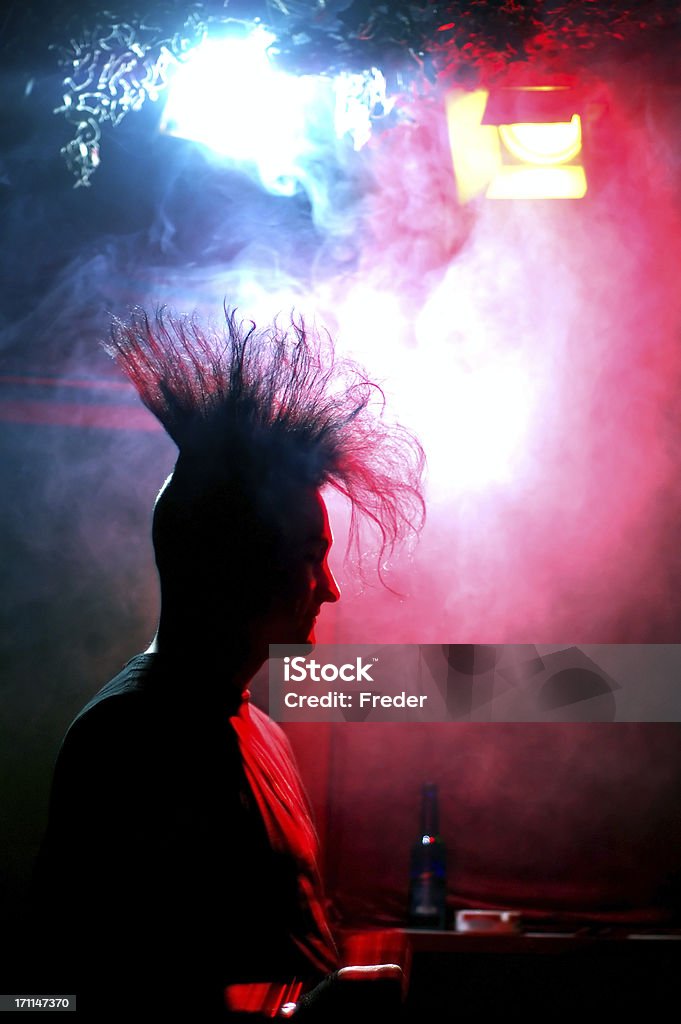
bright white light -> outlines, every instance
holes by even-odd
[[[523,469],[537,413],[538,395],[522,351],[509,350],[494,340],[494,323],[483,324],[474,287],[453,299],[446,281],[415,318],[416,348],[408,345],[409,318],[398,296],[366,285],[357,285],[337,304],[337,340],[348,354],[373,371],[380,367],[379,380],[388,398],[389,408],[399,409],[399,417],[417,433],[427,452],[430,480],[438,480],[449,494],[468,494],[512,482]],[[455,311],[457,331],[452,333],[452,307]]]
[[[520,367],[500,355],[497,361],[465,371],[460,368],[454,370],[449,387],[449,440],[447,457],[454,481],[465,484],[471,490],[489,483],[511,480],[527,434],[533,403],[528,380]]]
[[[438,353],[423,354],[420,363],[428,366],[428,372],[410,395],[403,395],[403,417],[417,433],[427,452],[430,478],[439,482],[444,494],[457,496],[478,493],[490,487],[509,485],[522,473],[532,425],[536,417],[536,397],[530,378],[516,358],[499,353],[481,365],[465,366],[459,361],[455,349]]]
[[[348,291],[338,309],[338,336],[346,351],[361,363],[367,362],[374,366],[382,366],[389,370],[392,377],[398,370],[404,348],[406,322],[404,312],[396,295],[360,284]]]
[[[545,372],[536,353],[531,354],[527,332],[535,320],[521,268],[513,251],[507,252],[497,237],[498,223],[492,206],[480,221],[478,243],[470,247],[466,259],[454,261],[413,319],[415,339],[409,389],[402,398],[400,417],[417,433],[427,453],[430,479],[437,486],[440,497],[454,498],[466,494],[478,494],[490,488],[513,488],[529,471],[546,398],[543,393]]]
[[[255,164],[266,187],[283,194],[291,194],[296,189],[297,161],[306,148],[305,129],[305,111],[310,89],[310,79],[299,78],[276,71],[271,65],[266,50],[276,38],[261,27],[257,27],[245,38],[207,39],[188,54],[186,60],[177,67],[168,88],[168,97],[161,124],[162,131],[203,144],[216,153],[234,161]]]

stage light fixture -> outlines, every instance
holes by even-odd
[[[580,114],[574,111],[577,102],[575,90],[560,85],[502,89],[492,98],[487,90],[450,93],[445,101],[451,151],[459,199],[463,204],[482,194],[491,199],[582,199],[587,191],[586,173],[580,158],[582,151],[582,127]]]
[[[305,115],[311,80],[279,72],[272,66],[267,51],[276,38],[259,25],[247,34],[241,37],[208,38],[194,48],[176,68],[168,89],[168,97],[161,121],[161,131],[200,143],[218,155],[235,162],[255,164],[265,185],[282,194],[291,194],[296,188],[296,163],[306,146]]]

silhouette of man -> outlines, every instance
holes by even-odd
[[[156,638],[87,704],[69,728],[56,763],[47,832],[35,871],[33,905],[42,907],[44,982],[59,992],[74,991],[86,1017],[184,1015],[190,1021],[219,1020],[256,1005],[254,984],[270,985],[263,1009],[310,989],[338,966],[316,864],[316,837],[307,801],[288,742],[279,727],[248,701],[248,682],[266,660],[270,643],[310,643],[321,606],[339,600],[339,589],[327,562],[333,538],[320,489],[329,482],[349,498],[352,509],[351,535],[357,539],[357,514],[366,516],[380,529],[382,553],[424,517],[420,486],[424,458],[418,442],[402,428],[386,426],[372,399],[377,390],[354,364],[335,359],[330,340],[306,329],[302,321],[258,331],[228,313],[224,329],[208,331],[195,320],[158,312],[154,321],[138,310],[127,322],[115,321],[108,349],[178,446],[178,461],[154,505],[153,540],[161,588],[161,613]]]

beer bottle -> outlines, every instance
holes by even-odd
[[[439,834],[437,785],[427,782],[422,788],[422,802],[419,834],[411,849],[408,922],[411,927],[441,929],[446,928],[446,900],[447,890],[446,867],[446,846]]]

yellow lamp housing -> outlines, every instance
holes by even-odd
[[[451,151],[459,199],[464,204],[480,194],[492,199],[582,199],[588,190],[585,170],[579,159],[582,149],[582,128],[580,115],[574,112],[566,117],[566,111],[578,103],[572,89],[547,86],[501,90],[502,98],[490,103],[488,90],[450,93],[445,100]],[[509,115],[523,120],[489,122]]]

